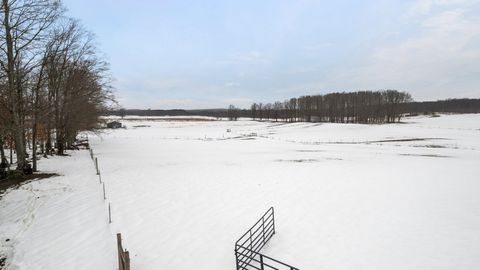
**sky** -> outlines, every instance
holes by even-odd
[[[391,89],[409,92],[417,101],[451,98],[480,98],[480,0],[372,0],[352,1],[252,0],[185,1],[181,0],[64,0],[68,15],[80,19],[85,28],[94,33],[98,47],[110,64],[116,96],[122,107],[142,109],[190,109],[225,108],[230,104],[246,109],[254,102],[274,102],[305,95],[344,91]]]

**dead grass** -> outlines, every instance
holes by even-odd
[[[411,156],[424,157],[428,157],[445,158],[450,158],[451,156],[442,155],[432,154],[400,154],[398,155],[405,156]]]
[[[301,163],[305,163],[303,162],[307,163],[316,162],[319,160],[315,159],[296,159],[286,160],[282,159],[278,159],[274,161],[279,162],[288,162]]]
[[[6,257],[0,257],[0,270],[4,269],[4,268],[6,265]]]

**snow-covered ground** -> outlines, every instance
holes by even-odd
[[[107,188],[107,202],[104,201],[88,152],[74,152],[71,157],[42,160],[40,165],[48,169],[57,166],[64,176],[33,182],[7,194],[0,200],[0,241],[10,258],[12,269],[116,269],[115,232],[121,232],[132,259],[132,269],[235,269],[234,242],[271,206],[275,207],[277,232],[262,252],[304,270],[313,269],[480,269],[480,115],[443,115],[437,118],[423,117],[407,118],[403,124],[369,125],[314,123],[284,123],[241,121],[160,121],[122,120],[128,128],[107,131],[98,138],[90,134],[90,142],[99,161],[99,166]],[[113,223],[108,225],[106,207],[109,201],[112,206]],[[5,238],[13,239],[6,244]]]
[[[96,175],[93,163],[87,151],[69,152],[70,157],[62,157],[54,156],[39,161],[39,168],[48,172],[58,172],[60,176],[30,182],[21,186],[17,189],[11,189],[0,197],[0,256],[8,256],[7,269],[15,270],[24,269],[114,269],[117,260],[115,247],[116,243],[108,223],[108,206],[103,199],[103,193]]]

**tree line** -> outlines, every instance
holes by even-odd
[[[392,90],[385,90],[383,91],[366,91],[330,93],[325,95],[312,95],[293,98],[282,102],[278,101],[273,103],[254,103],[251,105],[250,112],[252,118],[260,120],[279,120],[291,122],[302,121],[311,122],[358,123],[391,123],[400,121],[404,109],[404,105],[412,101],[411,95],[409,93]]]
[[[93,35],[84,29],[78,21],[65,16],[65,9],[59,0],[1,0],[0,10],[0,151],[2,164],[8,162],[3,149],[7,146],[16,153],[16,170],[22,172],[29,168],[28,157],[29,147],[32,154],[31,158],[33,170],[37,170],[37,151],[44,155],[53,154],[63,155],[65,150],[70,148],[79,132],[96,128],[100,116],[114,100],[111,90],[107,63],[101,58],[94,44]]]
[[[449,113],[480,113],[480,99],[472,99],[465,98],[461,99],[452,99],[433,101],[414,102],[406,104],[405,109],[405,113],[418,114],[431,114],[440,112]]]
[[[113,115],[122,116],[127,115],[150,116],[184,116],[193,115],[208,116],[220,118],[228,118],[232,120],[238,119],[239,117],[252,118],[251,106],[249,109],[242,108],[238,108],[233,105],[225,109],[208,109],[182,110],[178,109],[172,110],[140,109],[115,109],[106,112],[106,115]],[[463,99],[452,99],[432,101],[415,102],[415,101],[405,103],[400,106],[403,114],[432,114],[437,112],[452,113],[480,113],[480,99],[472,99],[467,98]]]

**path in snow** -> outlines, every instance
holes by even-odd
[[[69,152],[70,157],[52,157],[38,161],[41,170],[58,172],[61,176],[34,181],[23,185],[19,188],[8,192],[0,199],[0,241],[1,251],[8,256],[10,270],[23,269],[116,269],[116,245],[114,236],[109,228],[106,204],[89,155],[87,150]]]

